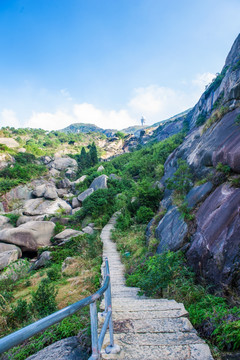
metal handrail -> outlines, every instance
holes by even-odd
[[[108,328],[109,328],[110,340],[110,345],[104,350],[108,353],[119,351],[121,349],[116,345],[114,345],[112,315],[111,292],[110,276],[108,259],[105,257],[105,268],[103,285],[97,292],[90,296],[64,308],[27,326],[15,332],[0,339],[0,354],[10,349],[36,334],[59,322],[65,318],[75,313],[84,307],[90,305],[91,328],[92,348],[92,354],[89,360],[96,360],[100,359],[100,354],[105,335]],[[104,294],[105,298],[105,311],[103,314],[105,315],[105,319],[98,339],[98,319],[96,301]]]

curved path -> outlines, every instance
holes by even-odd
[[[204,341],[200,339],[188,319],[188,314],[183,305],[174,300],[158,299],[152,299],[141,297],[137,295],[139,289],[125,286],[124,265],[121,263],[120,256],[116,249],[116,244],[111,241],[111,231],[114,227],[118,214],[114,214],[107,225],[102,230],[101,237],[103,244],[103,258],[108,257],[109,261],[112,289],[112,301],[114,328],[114,337],[115,341],[122,349],[120,354],[112,355],[102,354],[102,359],[141,360],[213,360],[209,348]],[[108,339],[107,335],[104,346],[108,344]],[[100,305],[104,310],[104,303]]]

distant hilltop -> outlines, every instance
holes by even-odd
[[[59,130],[60,132],[69,133],[88,133],[92,132],[99,133],[106,135],[108,137],[112,137],[119,131],[115,129],[104,129],[97,126],[93,124],[85,123],[75,123],[70,125],[63,129]],[[191,109],[189,109],[170,118],[163,120],[160,121],[152,125],[143,125],[145,126],[137,125],[131,126],[127,128],[125,128],[121,130],[120,131],[126,134],[130,134],[134,135],[139,136],[141,130],[145,130],[145,129],[158,127],[161,124],[165,122],[173,121],[180,117],[182,117],[188,114]]]

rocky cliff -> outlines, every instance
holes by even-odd
[[[185,252],[188,261],[200,277],[204,277],[208,283],[222,289],[233,288],[240,293],[240,275],[239,271],[240,257],[240,188],[240,118],[240,34],[233,44],[222,71],[205,91],[196,105],[186,116],[190,129],[189,133],[183,142],[169,157],[165,163],[165,172],[161,182],[165,187],[165,192],[160,208],[166,208],[166,214],[152,231],[159,242],[157,250],[160,253],[166,250],[176,251],[181,250]],[[180,202],[176,200],[178,191],[167,189],[168,179],[172,178],[179,166],[179,159],[184,160],[187,164],[192,175],[190,183],[190,190]],[[148,237],[151,232],[151,222],[148,228]],[[190,212],[191,216],[185,215]]]

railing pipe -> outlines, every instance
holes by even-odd
[[[0,340],[0,354],[23,342],[25,340],[29,338],[51,326],[59,322],[65,318],[75,313],[84,307],[94,302],[101,297],[108,287],[110,281],[109,270],[105,278],[103,285],[97,292],[92,295],[58,311],[27,326],[1,339]]]
[[[94,302],[90,304],[90,309],[91,327],[91,331],[92,349],[92,358],[95,359],[99,359],[99,355],[98,338],[98,319],[96,302],[95,300]]]

